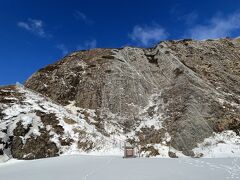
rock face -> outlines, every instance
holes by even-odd
[[[191,150],[195,147],[207,137],[211,136],[213,132],[220,132],[231,129],[239,134],[240,108],[239,110],[240,98],[240,39],[220,39],[218,40],[194,41],[193,40],[165,41],[152,48],[146,49],[127,47],[120,49],[97,49],[86,51],[81,51],[73,53],[54,64],[48,66],[40,70],[30,77],[25,83],[26,87],[33,89],[51,98],[64,105],[68,105],[71,101],[75,101],[75,106],[88,109],[93,109],[97,111],[99,121],[107,122],[109,119],[118,123],[127,131],[132,131],[137,129],[141,123],[153,119],[161,123],[161,127],[158,133],[160,135],[167,131],[172,139],[167,143],[172,147],[188,155],[192,155]],[[159,143],[161,137],[157,137],[152,143]],[[144,131],[140,128],[138,134]],[[138,138],[132,138],[140,143]]]
[[[208,144],[205,140],[209,137],[215,144],[224,142],[224,138],[219,142],[213,137],[227,137],[227,143],[237,144],[240,140],[239,136],[240,124],[240,39],[227,39],[196,41],[187,39],[178,41],[164,41],[152,48],[141,48],[127,47],[120,49],[97,49],[75,52],[57,62],[39,70],[26,81],[25,85],[28,89],[16,86],[2,87],[0,91],[0,155],[4,154],[21,159],[31,159],[56,156],[62,153],[75,152],[93,152],[110,151],[114,148],[119,150],[126,141],[137,146],[141,155],[146,156],[177,157],[183,155],[197,157],[206,156],[203,151],[194,149],[201,145],[201,149]]]

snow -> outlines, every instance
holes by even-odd
[[[111,139],[107,138],[102,135],[96,130],[94,125],[89,124],[82,118],[80,113],[76,110],[80,110],[80,108],[75,107],[72,105],[76,102],[72,102],[68,108],[66,108],[47,98],[42,96],[41,95],[26,88],[18,87],[19,92],[27,94],[26,98],[24,102],[31,105],[30,109],[24,109],[27,107],[26,106],[19,108],[21,112],[27,112],[29,115],[29,111],[32,109],[37,109],[49,113],[54,113],[57,117],[59,121],[59,125],[61,125],[64,129],[64,133],[63,138],[70,138],[74,140],[74,142],[71,146],[67,147],[61,147],[62,153],[71,154],[82,153],[86,153],[81,150],[77,148],[77,143],[79,139],[78,133],[74,133],[74,129],[82,130],[87,133],[83,140],[83,141],[87,139],[88,141],[93,142],[97,149],[94,149],[92,153],[98,150],[106,147],[109,148],[109,152],[111,152]],[[54,136],[50,139],[54,142],[60,147],[59,136],[55,132],[51,131],[51,126],[47,127],[51,132],[49,133]],[[77,122],[74,124],[68,124],[64,121],[65,117]],[[88,113],[94,117],[94,112],[88,109]],[[28,118],[25,123],[30,122]],[[97,137],[93,137],[94,134]]]
[[[75,180],[75,179],[82,180],[131,180],[135,179],[140,180],[219,180],[231,179],[235,180],[240,179],[240,159],[236,158],[208,159],[194,159],[188,158],[170,159],[148,158],[144,158],[124,159],[120,157],[112,156],[92,156],[70,155],[53,158],[28,161],[20,161],[12,160],[9,162],[0,165],[0,176],[2,180],[43,180],[53,180],[51,179],[64,180],[68,179]]]
[[[230,130],[220,133],[216,133],[211,137],[205,139],[204,142],[200,143],[197,148],[193,149],[193,151],[197,154],[203,153],[203,157],[213,158],[226,157],[240,157],[240,136],[237,136],[236,133]]]
[[[25,127],[23,128],[27,128],[29,124],[31,124],[33,121],[33,117],[32,119],[31,115],[25,115],[21,117],[21,121],[23,126]]]
[[[36,109],[47,114],[52,113],[56,116],[59,121],[59,125],[63,126],[64,132],[63,136],[55,133],[51,125],[47,125],[46,128],[52,136],[51,141],[55,143],[63,154],[80,154],[101,155],[123,155],[122,148],[121,148],[125,137],[121,135],[112,134],[108,137],[103,135],[96,129],[94,125],[88,123],[83,116],[81,112],[86,111],[89,115],[88,119],[90,122],[94,122],[95,110],[87,110],[75,107],[74,106],[75,102],[71,102],[68,107],[64,107],[60,105],[46,97],[45,97],[40,94],[28,89],[21,86],[17,86],[17,91],[23,95],[24,99],[21,104],[11,104],[6,106],[3,112],[6,115],[0,124],[0,129],[6,129],[8,126],[8,132],[7,134],[0,132],[0,137],[6,142],[9,138],[9,136],[13,134],[13,130],[17,127],[17,123],[21,123],[26,130],[30,124],[31,125],[28,133],[22,138],[24,144],[31,135],[37,136],[41,135],[39,129],[43,127],[41,120],[36,114]],[[87,152],[83,150],[78,148],[78,143],[80,140],[83,142],[93,143],[94,147]],[[72,139],[74,142],[69,146],[61,146],[60,142],[60,138],[65,139]],[[107,129],[117,132],[113,124],[108,124]],[[7,160],[4,156],[0,156],[0,161],[5,161]],[[9,157],[11,158],[10,152],[5,151],[5,154],[10,155]],[[75,123],[69,123],[65,120],[68,119]],[[82,134],[77,132],[84,132]],[[3,148],[1,144],[0,148]]]

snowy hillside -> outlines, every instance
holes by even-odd
[[[170,146],[169,142],[171,138],[167,131],[162,126],[162,122],[158,120],[160,117],[155,115],[151,117],[147,117],[147,109],[153,105],[162,103],[150,98],[150,103],[146,108],[142,110],[141,115],[143,120],[133,129],[129,129],[125,133],[124,127],[117,123],[106,120],[103,125],[99,127],[96,123],[96,115],[94,110],[84,109],[75,106],[73,101],[65,107],[40,94],[26,88],[21,85],[4,87],[0,89],[0,107],[1,111],[0,132],[0,161],[5,161],[10,158],[25,159],[35,159],[70,154],[112,155],[123,156],[123,146],[125,142],[133,140],[141,143],[135,149],[140,156],[171,157],[185,157],[182,152],[177,150]],[[234,131],[225,131],[221,133],[216,133],[199,144],[197,148],[193,149],[196,157],[240,157],[240,147],[239,149],[240,140]],[[160,131],[164,133],[157,144]]]
[[[94,125],[90,125],[85,119],[94,119],[94,112],[83,111],[83,113],[79,112],[74,114],[62,106],[53,102],[48,98],[44,97],[37,93],[28,90],[21,86],[10,86],[0,89],[1,97],[0,106],[1,110],[0,133],[0,151],[2,155],[0,153],[0,159],[5,160],[12,157],[20,159],[32,159],[56,156],[62,154],[84,153],[95,154],[115,154],[122,155],[122,149],[123,144],[120,136],[117,136],[119,140],[115,140],[115,136],[113,137],[107,134],[104,135],[96,129]]]

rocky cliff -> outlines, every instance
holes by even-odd
[[[150,156],[158,155],[164,152],[168,148],[168,156],[175,157],[178,151],[188,156],[202,156],[194,153],[194,149],[208,137],[231,130],[238,137],[240,126],[240,39],[226,39],[199,41],[186,39],[177,41],[164,41],[151,48],[126,47],[121,49],[97,49],[75,52],[57,62],[39,70],[26,81],[25,86],[45,96],[70,109],[79,108],[85,111],[94,111],[95,115],[94,121],[86,121],[105,137],[110,135],[123,136],[130,142],[138,146],[141,152],[146,152]],[[114,127],[110,131],[109,127]]]

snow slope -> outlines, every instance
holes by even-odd
[[[240,179],[240,159],[238,158],[233,159],[229,158],[217,159],[193,159],[189,158],[177,159],[140,158],[132,159],[125,159],[114,156],[88,156],[73,155],[69,156],[61,156],[61,157],[27,161],[16,161],[0,165],[0,174],[1,180],[43,180],[53,180],[51,179],[64,180],[68,179],[75,180],[75,179],[82,180],[131,180],[135,179],[140,180],[222,180],[231,179],[235,180]]]
[[[230,131],[225,131],[221,133],[214,133],[214,135],[210,137],[205,139],[203,143],[198,144],[198,147],[193,149],[193,150],[195,153],[196,154],[201,154],[205,157],[209,158],[213,158],[218,157],[216,158],[223,157],[240,157],[240,138],[235,132],[228,130]]]
[[[27,89],[22,86],[1,89],[0,93],[8,93],[6,98],[3,95],[2,104],[0,101],[0,107],[1,111],[4,116],[0,121],[0,150],[3,150],[4,154],[3,157],[0,153],[0,162],[9,159],[5,156],[23,159],[31,159],[47,157],[63,154],[82,154],[115,155],[122,155],[122,148],[124,139],[122,140],[120,136],[114,135],[104,135],[96,129],[94,125],[90,124],[86,119],[82,113],[75,114],[64,107],[54,102],[50,99]],[[34,143],[39,137],[43,137],[40,143],[42,143],[40,149],[44,144],[54,143],[57,148],[57,152],[52,155],[47,155],[45,151],[38,151],[38,148],[32,147],[30,140]],[[94,112],[88,112],[88,114],[92,113],[94,117]],[[18,149],[21,149],[22,152],[19,153]],[[19,145],[16,145],[20,140]],[[45,140],[48,138],[49,136],[49,140]],[[40,154],[40,157],[36,157]]]

